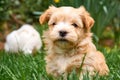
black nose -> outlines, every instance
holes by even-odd
[[[67,33],[66,31],[59,31],[59,35],[62,37],[65,37]]]

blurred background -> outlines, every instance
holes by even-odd
[[[53,5],[57,7],[62,6],[72,6],[76,8],[80,6],[80,5],[84,5],[86,9],[90,12],[91,16],[94,18],[95,22],[94,26],[92,29],[93,34],[94,32],[93,39],[94,43],[97,45],[99,44],[100,46],[105,47],[109,49],[110,49],[116,46],[120,48],[120,0],[0,0],[0,50],[2,50],[4,45],[6,35],[12,31],[19,28],[22,24],[28,23],[34,25],[38,31],[42,31],[42,29],[45,29],[40,27],[41,26],[39,23],[39,16],[51,5]]]

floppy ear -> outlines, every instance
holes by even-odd
[[[50,6],[49,9],[46,10],[39,18],[39,20],[40,24],[44,24],[44,23],[49,21],[50,17],[55,9],[57,8],[53,6]]]
[[[80,15],[81,18],[85,27],[86,28],[88,29],[86,30],[90,30],[91,28],[94,24],[94,20],[86,10],[82,5],[79,9]]]

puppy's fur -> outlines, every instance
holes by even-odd
[[[97,51],[95,46],[92,42],[91,38],[92,34],[90,31],[90,30],[94,23],[94,21],[93,19],[83,6],[79,7],[80,8],[66,7],[61,7],[57,8],[53,6],[52,6],[41,15],[39,20],[41,24],[45,24],[43,23],[48,22],[49,28],[48,30],[44,32],[43,39],[44,37],[45,48],[47,51],[47,55],[45,58],[47,64],[46,65],[46,69],[47,73],[52,75],[57,76],[61,75],[64,73],[68,73],[74,69],[72,68],[76,68],[77,72],[80,67],[82,62],[83,62],[81,74],[85,74],[85,73],[89,72],[90,75],[94,75],[96,71],[97,73],[98,71],[99,75],[107,75],[109,71],[109,70],[106,64],[105,59],[102,53],[98,51]],[[84,55],[85,56],[84,63],[83,61]]]
[[[40,50],[40,49],[42,45],[41,39],[39,34],[33,27],[33,26],[26,24],[24,25],[19,29],[14,31],[7,35],[6,40],[5,47],[5,51],[9,52],[13,52],[17,53],[19,51],[23,51],[23,53],[27,54],[31,54],[35,51],[38,50],[36,51]]]

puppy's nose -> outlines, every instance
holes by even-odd
[[[59,35],[62,37],[65,37],[67,33],[66,31],[59,31]]]

